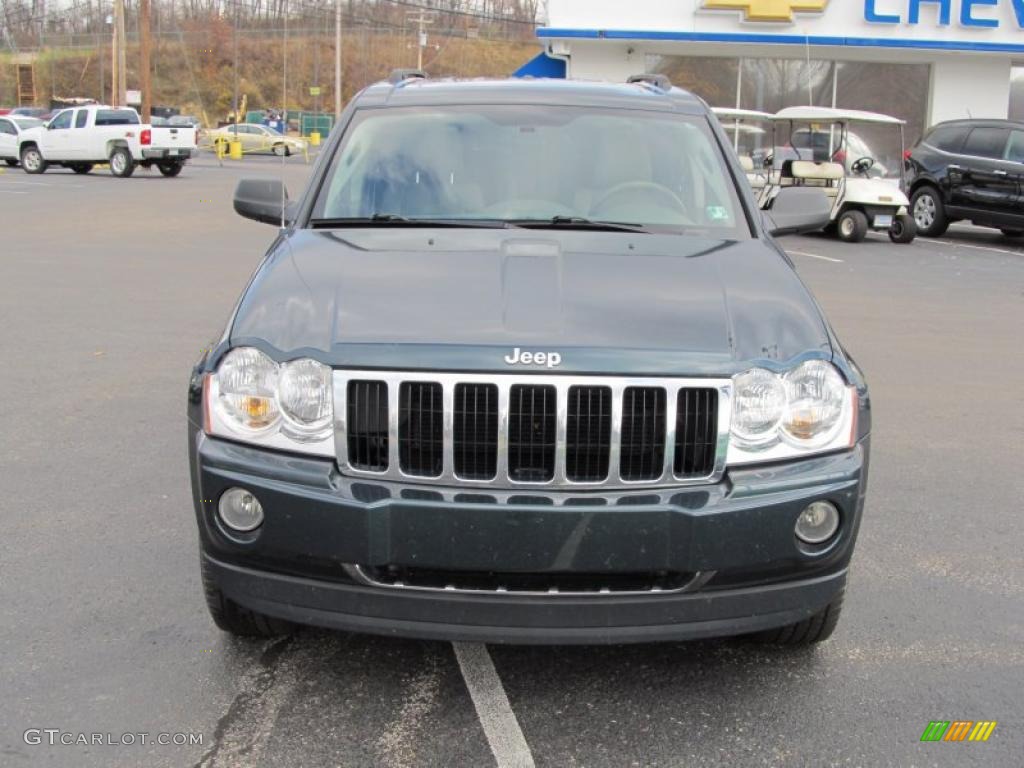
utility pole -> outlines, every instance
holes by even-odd
[[[287,133],[287,79],[288,57],[288,12],[289,12],[287,0],[284,0],[283,7],[284,16],[283,19],[283,61],[282,84],[282,107],[283,133]]]
[[[342,109],[342,31],[341,0],[335,0],[335,122],[340,121]]]
[[[124,0],[114,0],[114,63],[113,102],[113,106],[124,106],[126,99],[126,62],[125,37]]]
[[[152,102],[151,93],[151,41],[150,0],[140,0],[139,7],[140,17],[139,21],[140,31],[140,78],[142,123],[150,123]]]
[[[415,15],[412,13],[407,13],[407,18],[417,25],[417,39],[416,43],[417,53],[417,69],[422,69],[423,65],[423,51],[427,44],[426,26],[434,23],[436,14],[431,11],[419,10]]]
[[[240,4],[236,3],[234,7],[233,44],[233,95],[232,118],[231,122],[235,125],[235,132],[237,140],[237,124],[241,121],[238,114],[239,108],[239,84],[238,61],[238,41]]]
[[[113,14],[108,17],[108,22],[111,27],[112,42],[111,55],[111,77],[110,104],[113,106],[118,106],[118,100],[117,96],[118,90],[118,42],[116,14]]]
[[[99,104],[105,103],[105,66],[104,62],[105,54],[103,38],[102,33],[97,33],[97,42],[99,69]]]

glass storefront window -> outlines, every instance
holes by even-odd
[[[676,84],[699,95],[713,106],[732,107],[774,113],[786,107],[811,105],[878,112],[905,120],[905,148],[911,147],[922,135],[926,126],[930,69],[928,64],[895,64],[867,62],[840,62],[798,59],[737,59],[733,57],[648,56],[648,71],[666,74]],[[819,161],[832,158],[847,165],[863,157],[871,157],[876,164],[871,176],[892,178],[898,175],[902,162],[899,132],[896,126],[857,123],[851,126],[844,151],[839,128],[831,125],[798,126],[794,136],[780,137],[776,143],[783,148],[796,149],[801,156],[809,151]],[[771,138],[748,132],[740,137],[743,153],[754,158],[763,157],[770,152]],[[893,98],[892,83],[900,83],[899,98]]]

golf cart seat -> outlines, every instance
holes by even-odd
[[[759,173],[755,172],[755,165],[753,159],[747,155],[739,155],[740,164],[746,175],[749,185],[756,191],[762,190],[767,184],[767,176],[763,173]]]
[[[782,176],[792,179],[793,185],[823,187],[830,197],[835,197],[838,193],[839,183],[845,176],[845,170],[841,164],[829,162],[816,162],[801,160],[788,160],[783,164]]]

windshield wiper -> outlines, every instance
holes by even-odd
[[[650,230],[639,224],[620,222],[592,220],[583,217],[558,215],[547,219],[526,219],[506,220],[507,226],[535,229],[572,229],[588,231],[646,233]]]
[[[367,217],[339,217],[310,219],[311,228],[373,227],[386,226],[417,228],[500,228],[505,225],[501,222],[490,220],[423,218],[409,218],[396,214],[376,213]]]

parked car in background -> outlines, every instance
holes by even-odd
[[[184,127],[201,128],[201,122],[198,117],[187,115],[178,115],[167,118],[167,124],[176,127]]]
[[[9,166],[17,166],[19,162],[19,137],[25,131],[43,125],[43,121],[36,118],[8,114],[0,117],[0,158]]]
[[[13,116],[34,117],[40,119],[46,119],[52,111],[46,108],[30,107],[18,107],[11,110],[9,114]]]
[[[932,237],[942,236],[953,221],[967,220],[976,225],[999,229],[1008,237],[1024,236],[1024,206],[1020,203],[1024,179],[1024,123],[1002,120],[958,120],[938,124],[908,153],[907,164],[911,208],[919,234]]]
[[[243,152],[248,153],[264,152],[286,156],[296,153],[303,153],[306,149],[306,142],[302,139],[287,136],[272,128],[266,126],[253,124],[231,124],[208,132],[209,139],[215,146],[219,143],[226,146],[229,142],[236,140],[242,144]]]
[[[25,131],[18,139],[18,157],[26,173],[43,173],[50,164],[67,167],[77,173],[88,173],[97,163],[109,163],[113,176],[130,177],[137,166],[149,168],[155,165],[164,176],[176,176],[190,157],[196,152],[198,131],[190,128],[178,128],[141,123],[137,112],[130,108],[118,108],[97,105],[62,110],[45,125]]]

